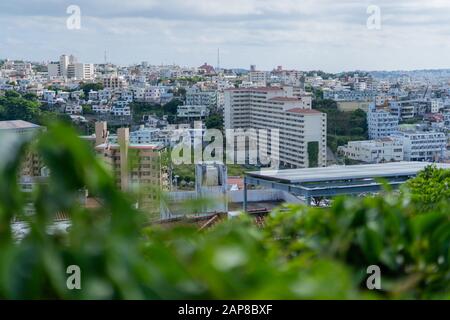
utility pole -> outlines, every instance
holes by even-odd
[[[218,48],[217,51],[217,73],[220,68],[220,48]]]

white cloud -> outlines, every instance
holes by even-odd
[[[82,19],[82,30],[69,30],[65,29],[66,7],[74,1],[39,0],[1,0],[0,5],[0,20],[6,28],[0,29],[1,54],[9,57],[42,60],[56,59],[61,52],[74,53],[85,61],[100,62],[105,48],[112,60],[119,63],[130,63],[145,60],[155,63],[165,62],[195,65],[208,61],[215,62],[217,46],[221,48],[223,66],[246,67],[253,62],[261,68],[270,68],[278,64],[303,69],[324,69],[330,71],[338,71],[348,69],[392,69],[442,67],[449,67],[448,57],[450,52],[447,38],[450,31],[450,2],[442,0],[369,0],[203,0],[80,0],[76,3],[81,7]],[[366,29],[366,7],[371,4],[379,5],[382,13],[382,29],[378,31]]]

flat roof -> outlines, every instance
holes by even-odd
[[[33,128],[39,128],[40,126],[26,121],[20,120],[10,120],[8,121],[0,121],[0,130],[20,129]]]
[[[129,143],[128,146],[129,149],[140,149],[155,150],[159,150],[164,149],[164,147],[161,143],[153,144],[143,144]],[[104,143],[99,145],[98,145],[94,148],[99,149],[108,149],[106,148],[119,149],[120,145],[116,143],[112,143],[108,144],[109,143]]]
[[[323,113],[319,111],[314,109],[297,108],[294,108],[286,110],[286,112],[296,113],[303,114],[310,114],[314,115],[321,114]]]
[[[359,165],[335,166],[326,167],[297,169],[275,170],[266,170],[246,172],[250,176],[268,180],[279,181],[292,184],[298,184],[310,182],[333,181],[358,179],[381,178],[386,177],[413,176],[426,167],[433,164],[439,168],[450,169],[450,164],[422,162],[394,162],[390,163],[375,164]]]

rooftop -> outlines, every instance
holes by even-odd
[[[294,97],[275,97],[270,99],[268,100],[270,101],[274,101],[291,102],[300,102],[301,100],[301,99]]]
[[[8,121],[0,121],[0,130],[22,129],[37,128],[41,127],[40,126],[26,121],[20,120],[10,120]]]
[[[292,109],[287,110],[287,112],[297,113],[304,114],[321,114],[321,112],[317,110],[311,109],[296,108],[292,108]]]
[[[274,91],[278,91],[283,90],[282,88],[278,87],[250,87],[248,88],[229,88],[224,90],[227,91],[252,91],[261,92]]]
[[[359,179],[380,178],[406,176],[413,176],[433,163],[423,162],[394,162],[392,163],[373,164],[363,165],[359,165],[337,166],[301,169],[273,170],[247,172],[247,175],[264,179],[285,182],[293,184],[298,184],[310,182],[333,181]],[[437,168],[450,169],[450,164],[436,163]]]

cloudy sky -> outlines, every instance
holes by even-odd
[[[146,61],[153,64],[172,63],[189,66],[200,66],[204,61],[216,66],[218,47],[221,53],[221,67],[247,67],[255,63],[259,69],[271,69],[277,65],[304,70],[320,69],[331,72],[360,69],[365,70],[387,70],[437,68],[450,68],[450,0],[225,0],[0,0],[0,58],[24,59],[39,61],[56,60],[61,53],[73,53],[83,62],[103,62],[106,49],[108,61],[121,64],[128,64]],[[77,5],[81,10],[81,29],[69,30],[65,24],[69,15],[66,11],[69,5]],[[381,30],[369,29],[366,24],[369,17],[367,7],[375,4],[381,9]]]

